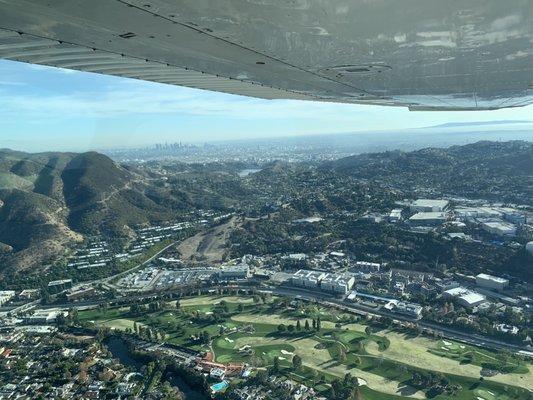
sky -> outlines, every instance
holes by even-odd
[[[80,151],[143,146],[164,142],[202,143],[223,140],[353,132],[386,131],[425,127],[453,122],[532,120],[533,106],[493,111],[465,112],[411,112],[404,108],[379,106],[342,104],[289,100],[266,100],[95,74],[0,60],[0,147],[28,151]]]

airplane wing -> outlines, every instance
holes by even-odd
[[[12,60],[269,99],[294,99],[397,106],[406,106],[413,110],[478,110],[522,106],[533,102],[533,2],[524,0],[160,0],[0,0],[0,57]]]

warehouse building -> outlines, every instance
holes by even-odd
[[[456,299],[457,303],[465,307],[472,308],[478,306],[486,301],[486,297],[483,295],[473,291],[467,289],[463,287],[455,287],[457,288],[450,289],[443,292],[443,297],[446,299]]]
[[[446,220],[446,214],[442,212],[418,212],[409,218],[409,222],[413,225],[420,226],[435,226],[442,225]]]
[[[486,231],[495,235],[502,236],[515,236],[517,230],[516,226],[510,223],[501,221],[490,221],[481,223],[481,228]]]
[[[509,285],[509,280],[500,277],[494,276],[487,274],[482,273],[476,276],[476,283],[478,286],[491,289],[502,290]]]
[[[442,212],[447,208],[449,204],[449,200],[441,200],[423,199],[419,199],[411,203],[410,207],[411,211],[418,212]]]
[[[473,292],[469,291],[469,292],[459,297],[458,296],[457,302],[465,307],[470,308],[472,308],[477,306],[485,302],[487,298],[483,295],[476,292]]]

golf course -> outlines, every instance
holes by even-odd
[[[125,332],[129,334],[149,334],[157,340],[212,353],[216,361],[221,363],[240,362],[250,365],[256,370],[266,370],[281,374],[321,391],[326,391],[331,381],[349,374],[357,378],[364,399],[426,398],[472,400],[529,400],[533,394],[533,364],[515,355],[495,352],[452,341],[418,335],[407,329],[397,326],[382,326],[374,321],[367,321],[338,310],[281,298],[259,298],[255,296],[201,296],[163,302],[137,315],[131,307],[93,309],[79,312],[79,320],[86,324]],[[302,365],[295,367],[293,359],[297,355]]]

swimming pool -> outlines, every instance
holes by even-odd
[[[214,393],[224,390],[229,386],[229,383],[227,381],[224,381],[211,385],[211,391]]]

